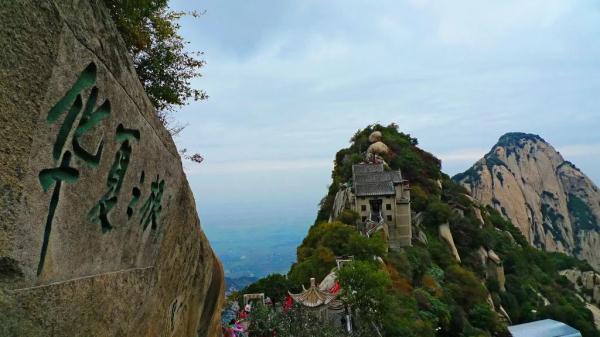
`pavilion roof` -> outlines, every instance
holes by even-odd
[[[306,289],[303,284],[303,290],[300,294],[295,294],[289,293],[292,298],[297,302],[305,306],[313,308],[324,304],[327,305],[337,297],[338,293],[332,293],[325,291],[320,290],[316,285],[314,278],[311,278],[311,285],[309,289]]]

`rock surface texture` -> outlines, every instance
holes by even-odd
[[[6,1],[0,9],[0,137],[0,336],[9,332],[17,336],[217,336],[218,320],[224,285],[222,268],[200,227],[194,199],[182,169],[181,161],[171,137],[155,116],[154,109],[139,82],[118,32],[102,2],[78,0]]]
[[[498,210],[518,227],[532,245],[548,251],[564,252],[586,260],[596,268],[600,268],[600,193],[594,183],[570,162],[566,161],[552,146],[536,135],[521,133],[509,133],[501,137],[492,150],[465,172],[453,177],[467,188],[475,199]]]

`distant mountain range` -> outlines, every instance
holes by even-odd
[[[234,278],[229,277],[225,277],[226,291],[228,293],[241,290],[257,280],[259,279],[255,277],[246,276]]]

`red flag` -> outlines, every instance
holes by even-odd
[[[337,294],[335,293],[339,292],[340,288],[339,282],[336,281],[335,285],[328,291],[332,294]]]
[[[293,304],[293,300],[291,296],[291,295],[288,294],[283,304],[283,310],[286,311],[290,310],[292,308]]]

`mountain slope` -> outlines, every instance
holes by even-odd
[[[298,293],[311,277],[318,282],[326,280],[332,270],[339,275],[342,300],[352,308],[352,321],[367,331],[355,336],[375,336],[377,330],[384,336],[450,336],[507,336],[506,325],[548,318],[560,320],[580,330],[584,336],[600,336],[593,323],[593,317],[570,283],[559,271],[567,269],[590,271],[590,265],[564,254],[544,252],[531,246],[518,228],[491,207],[485,207],[471,197],[465,188],[440,171],[440,161],[417,146],[417,140],[399,131],[396,125],[383,126],[375,124],[357,131],[347,147],[336,154],[329,191],[322,201],[317,220],[297,250],[297,259],[287,276],[272,275],[258,281],[241,292],[263,292],[277,303],[288,290]],[[368,153],[370,137],[376,131],[381,132],[382,142],[391,150],[382,157],[391,170],[402,170],[402,176],[410,181],[413,228],[412,246],[388,252],[384,235],[362,236],[357,229],[357,214],[347,209],[333,213],[337,192],[350,183],[352,165],[363,161]],[[354,261],[336,271],[336,256],[354,256]],[[267,320],[261,323],[283,335],[287,329]],[[377,313],[377,315],[354,315],[360,313]]]
[[[586,260],[596,268],[600,268],[600,193],[594,183],[571,163],[567,161],[549,144],[537,135],[521,133],[508,133],[501,137],[491,151],[464,173],[458,175],[453,178],[467,188],[475,199],[498,210],[517,225],[530,244],[548,251],[564,252]]]

